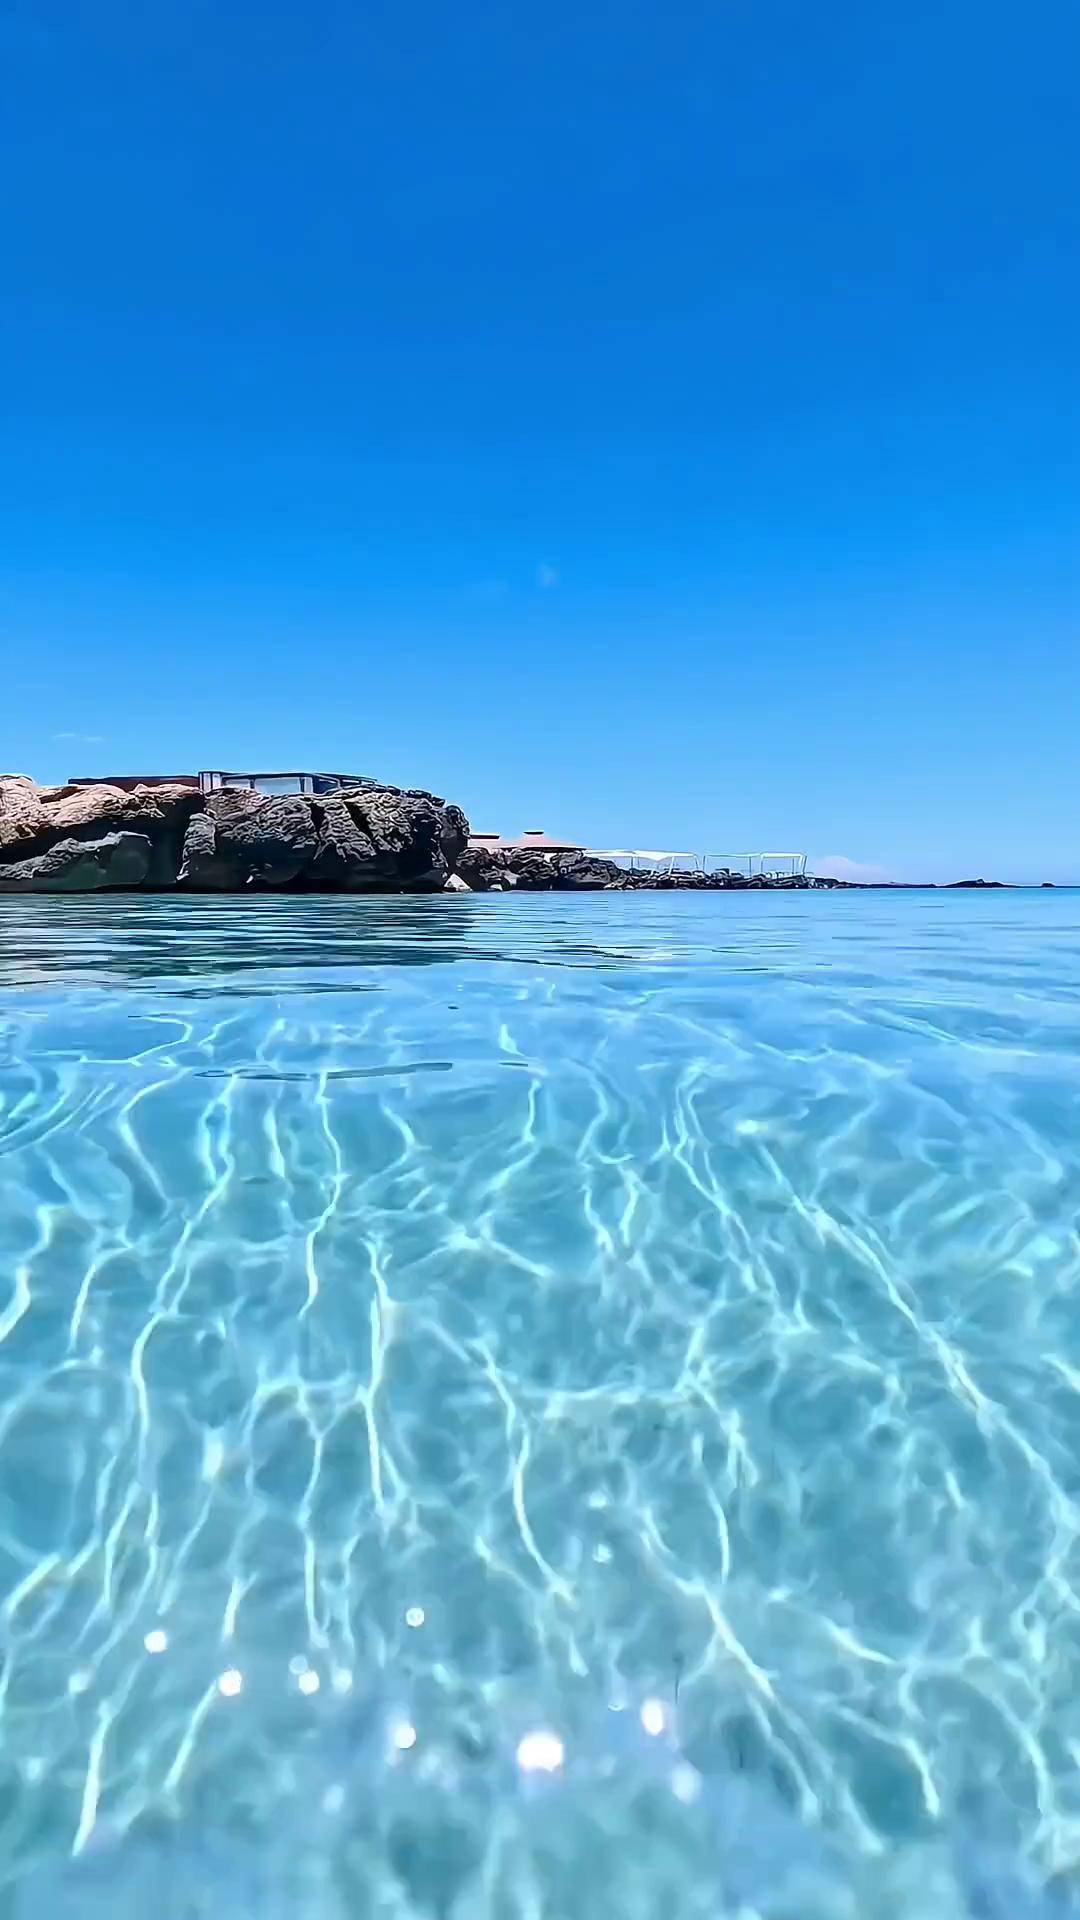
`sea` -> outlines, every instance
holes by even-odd
[[[0,1920],[810,1920],[1026,1920],[1080,1909],[1080,892],[1021,890],[407,897],[23,897],[0,901]]]

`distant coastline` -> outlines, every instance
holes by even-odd
[[[472,833],[462,808],[423,789],[402,789],[362,775],[300,774],[223,774],[76,781],[45,787],[22,775],[0,776],[0,894],[122,891],[369,893],[500,892],[572,892],[897,891],[915,888],[1000,889],[1007,883],[977,877],[943,884],[851,879],[809,873],[805,854],[746,855],[748,870],[719,863],[728,856],[607,854],[533,831],[514,841]]]

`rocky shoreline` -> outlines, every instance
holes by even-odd
[[[458,860],[457,878],[472,891],[519,889],[526,891],[687,891],[920,890],[938,883],[859,882],[805,874],[748,876],[736,870],[654,872],[642,870],[632,872],[605,858],[584,852],[566,852],[549,857],[529,849],[494,850],[481,846],[468,846]],[[1001,882],[971,879],[946,884],[958,888],[1002,888]]]
[[[106,889],[237,891],[253,889],[367,892],[430,892],[444,889],[468,841],[468,822],[460,809],[429,793],[364,781],[323,797],[304,795],[269,796],[230,787],[206,794],[189,785],[147,785],[126,789],[97,784],[44,787],[23,776],[0,776],[0,892],[79,892]]]
[[[715,891],[866,890],[884,885],[807,876],[748,876],[736,871],[632,872],[601,856],[576,851],[547,855],[530,847],[497,849],[469,843],[469,824],[461,808],[425,791],[361,779],[327,795],[267,795],[234,787],[206,793],[189,784],[118,787],[99,784],[40,786],[24,775],[0,776],[0,893],[120,890],[208,892],[275,891],[407,893],[445,891]],[[975,880],[952,883],[961,887],[996,887],[1002,883]]]
[[[847,884],[800,875],[779,877],[760,875],[749,877],[733,870],[656,872],[627,870],[613,861],[585,852],[567,852],[549,856],[527,848],[494,850],[481,846],[467,846],[458,861],[457,878],[472,891],[520,890],[525,891],[634,891],[805,890],[816,886],[831,887]]]

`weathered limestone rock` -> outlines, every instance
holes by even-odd
[[[0,776],[0,861],[19,857],[17,849],[30,846],[37,836],[47,831],[47,819],[40,791],[33,782],[24,776]]]
[[[213,817],[205,813],[194,813],[188,822],[183,841],[177,879],[179,885],[199,890],[230,890],[233,884],[231,863],[225,860],[218,860],[216,852],[216,829]]]
[[[351,787],[340,795],[354,823],[373,849],[374,873],[368,884],[384,890],[441,891],[466,843],[468,830],[464,815],[424,793],[382,788],[359,790]]]
[[[130,790],[101,785],[40,788],[23,776],[0,776],[0,885],[15,889],[123,885],[220,890],[279,888],[390,891],[434,891],[444,887],[468,841],[468,824],[461,810],[421,790],[405,791],[367,780],[342,794],[266,796],[246,789],[220,789],[207,795],[187,785],[140,786]],[[141,856],[135,861],[129,843],[139,841]],[[87,857],[80,862],[69,848],[83,848]]]
[[[0,865],[0,892],[53,891],[82,891],[113,887],[138,887],[145,881],[150,867],[151,842],[148,836],[129,832],[117,832],[92,840],[61,839],[46,851],[21,860]]]
[[[255,882],[263,886],[282,886],[298,879],[315,855],[318,835],[310,799],[301,796],[267,797],[244,790],[223,790],[207,796],[205,812],[214,821],[217,857],[231,874],[231,884],[240,889]]]
[[[376,851],[370,839],[344,801],[335,795],[321,801],[317,848],[308,871],[314,885],[351,890],[370,888],[377,884],[378,866]]]

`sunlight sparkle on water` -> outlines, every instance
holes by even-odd
[[[667,1713],[663,1703],[659,1699],[649,1698],[643,1704],[640,1711],[641,1724],[645,1732],[652,1737],[657,1737],[665,1731],[667,1724]]]
[[[517,1748],[517,1762],[523,1772],[537,1772],[552,1773],[557,1771],[563,1766],[565,1758],[564,1742],[555,1734],[546,1730],[536,1730],[523,1737]]]

